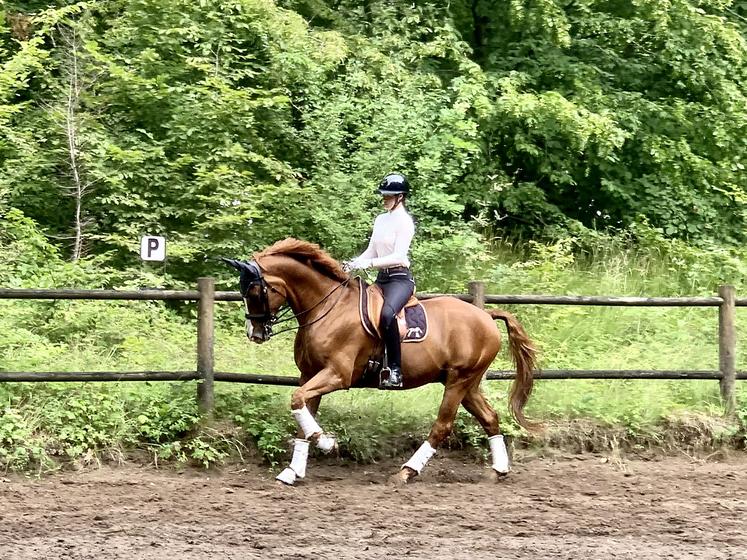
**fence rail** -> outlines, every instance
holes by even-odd
[[[241,301],[240,293],[215,291],[213,278],[199,278],[197,290],[142,290],[138,291],[102,290],[22,289],[0,288],[0,299],[79,300],[163,300],[194,301],[198,302],[197,343],[197,368],[193,371],[83,372],[0,372],[0,382],[143,381],[178,381],[199,380],[198,397],[200,409],[210,415],[214,406],[214,381],[291,386],[298,385],[298,377],[248,373],[219,372],[214,370],[214,303],[225,301]],[[747,307],[747,298],[738,299],[733,286],[720,286],[718,296],[706,297],[650,297],[515,295],[486,295],[483,282],[470,282],[468,294],[447,294],[429,293],[417,294],[418,298],[425,300],[443,296],[451,296],[484,308],[486,304],[559,305],[649,307],[719,307],[719,370],[545,370],[536,373],[535,379],[647,379],[718,380],[725,412],[731,415],[735,409],[735,380],[747,380],[747,371],[736,371],[736,307]],[[512,380],[516,372],[507,370],[487,372],[487,380]]]
[[[95,372],[0,372],[0,382],[113,382],[136,381],[189,381],[202,379],[197,371],[185,371]],[[542,370],[535,373],[534,378],[544,380],[590,379],[605,380],[635,379],[642,380],[718,380],[722,378],[720,371],[711,370]],[[299,377],[281,375],[213,371],[214,381],[223,381],[253,384],[260,384],[286,386],[298,386]],[[486,373],[486,380],[512,380],[515,376],[515,370],[491,370]],[[739,371],[735,373],[736,380],[747,380],[747,371]]]
[[[719,296],[703,297],[630,297],[608,296],[564,296],[542,295],[486,295],[483,291],[484,304],[572,305],[593,306],[667,307],[717,307],[723,304],[723,298]],[[201,298],[199,290],[172,291],[168,290],[142,290],[136,291],[114,290],[86,290],[14,289],[0,288],[0,299],[76,300],[166,300],[197,301]],[[475,294],[435,293],[417,293],[417,297],[424,300],[447,296],[456,298],[471,303],[475,300]],[[214,291],[214,301],[241,301],[241,295],[237,292]],[[747,307],[747,298],[735,298],[736,307]],[[470,285],[483,283],[473,281]]]

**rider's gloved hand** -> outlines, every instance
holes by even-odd
[[[358,257],[352,260],[343,263],[343,270],[349,271],[370,268],[371,266],[371,259],[367,259]]]

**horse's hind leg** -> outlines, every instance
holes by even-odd
[[[458,408],[468,388],[471,378],[461,378],[447,383],[436,421],[432,427],[427,439],[393,479],[397,482],[405,482],[420,473],[428,461],[435,453],[437,448],[451,433]]]
[[[487,401],[478,384],[467,392],[462,402],[465,409],[473,415],[481,425],[489,437],[500,434],[498,415]]]
[[[509,461],[503,437],[500,433],[498,415],[488,402],[481,390],[479,383],[471,388],[466,394],[462,402],[465,409],[473,415],[482,426],[488,436],[492,459],[492,470],[499,475],[504,475],[508,473],[510,469]]]

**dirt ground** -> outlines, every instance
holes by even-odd
[[[307,478],[295,487],[280,486],[265,467],[230,466],[217,471],[156,469],[152,466],[127,465],[53,475],[39,480],[7,475],[0,478],[0,560],[58,559],[260,559],[378,559],[382,558],[473,559],[575,559],[600,558],[661,559],[747,559],[747,454],[735,454],[717,461],[692,460],[685,457],[622,461],[592,455],[549,458],[516,457],[512,475],[498,483],[487,484],[482,477],[484,467],[455,454],[437,454],[419,479],[405,488],[387,485],[387,478],[396,468],[396,464],[351,466],[311,461]]]

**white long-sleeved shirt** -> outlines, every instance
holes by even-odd
[[[357,259],[370,259],[372,267],[383,268],[395,266],[411,266],[408,256],[409,248],[415,232],[414,221],[401,203],[393,211],[384,213],[376,217],[370,242],[367,249]]]

